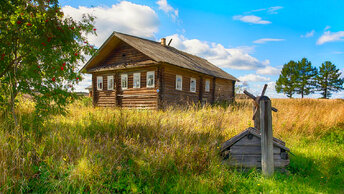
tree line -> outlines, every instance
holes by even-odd
[[[333,92],[337,92],[344,89],[343,85],[344,81],[344,78],[341,78],[341,73],[338,68],[334,64],[329,61],[325,61],[318,69],[312,66],[312,63],[305,58],[300,59],[302,60],[296,62],[292,60],[283,66],[281,73],[278,80],[277,79],[275,88],[278,93],[283,93],[287,95],[287,97],[292,98],[294,94],[299,94],[302,98],[307,95],[311,94],[315,92],[320,92],[323,98],[327,99],[331,96]]]

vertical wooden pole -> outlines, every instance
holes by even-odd
[[[254,105],[253,106],[254,122],[254,127],[259,130],[260,130],[260,109]]]
[[[262,155],[261,162],[263,175],[268,177],[273,175],[274,171],[273,149],[273,143],[272,122],[271,105],[271,101],[268,97],[264,96],[263,95],[260,99],[259,103],[260,113],[260,118],[261,140],[261,149]]]
[[[92,99],[92,103],[94,108],[95,107],[97,103],[96,101],[97,99],[96,100],[96,96],[97,98],[96,93],[97,95],[96,90],[97,85],[96,80],[97,82],[95,74],[93,72],[92,77],[92,96],[93,94]]]

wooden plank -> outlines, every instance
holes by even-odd
[[[251,145],[252,147],[252,145],[256,146],[260,146],[261,142],[260,138],[257,137],[251,134],[249,135],[247,135],[234,144],[234,145],[239,146]],[[251,139],[248,138],[251,137]]]
[[[274,151],[273,141],[272,126],[271,104],[271,102],[269,98],[265,96],[261,96],[259,103],[260,113],[260,118],[261,140],[261,145],[262,159],[261,163],[263,175],[268,176],[268,177],[273,175],[274,171],[274,161],[273,157]]]
[[[257,146],[253,145],[251,146],[249,145],[241,146],[234,145],[230,147],[230,150],[231,154],[261,154],[262,152],[261,146]],[[279,154],[281,151],[282,150],[278,147],[274,146],[273,149],[273,153],[275,154]]]

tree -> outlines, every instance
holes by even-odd
[[[93,24],[94,18],[88,15],[83,17],[82,21],[75,21],[71,18],[64,17],[63,13],[59,7],[58,0],[2,0],[0,4],[0,84],[0,106],[3,108],[8,108],[12,114],[16,126],[18,126],[15,113],[16,105],[16,97],[20,94],[30,94],[35,102],[35,112],[40,118],[51,114],[64,112],[66,105],[78,97],[73,93],[75,84],[82,79],[81,75],[77,72],[77,63],[81,61],[85,62],[85,56],[94,53],[94,48],[87,43],[86,36],[89,33],[96,33]]]
[[[297,64],[296,62],[291,60],[291,61],[284,65],[282,69],[281,73],[278,80],[277,79],[275,88],[278,93],[283,93],[287,95],[287,97],[292,98],[293,94],[297,91],[295,89],[297,86],[296,82],[298,75],[299,72],[297,70]]]
[[[297,66],[296,66],[298,74],[298,76],[296,80],[296,85],[295,89],[296,93],[301,95],[301,98],[304,98],[304,95],[308,95],[312,93],[314,93],[315,85],[315,79],[314,79],[317,73],[317,70],[314,66],[313,68],[311,62],[306,59],[307,58],[302,58],[302,60],[297,62]]]
[[[319,72],[316,77],[316,85],[319,92],[320,90],[322,95],[324,99],[331,97],[332,92],[336,92],[344,89],[343,87],[344,79],[344,78],[340,78],[341,74],[334,64],[333,64],[329,61],[325,61],[321,66],[319,70]]]

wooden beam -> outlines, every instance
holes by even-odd
[[[273,147],[273,141],[272,122],[271,105],[271,101],[268,97],[264,96],[260,97],[259,105],[260,113],[260,118],[261,140],[261,146],[262,158],[261,162],[263,175],[269,177],[273,175],[274,171]]]

